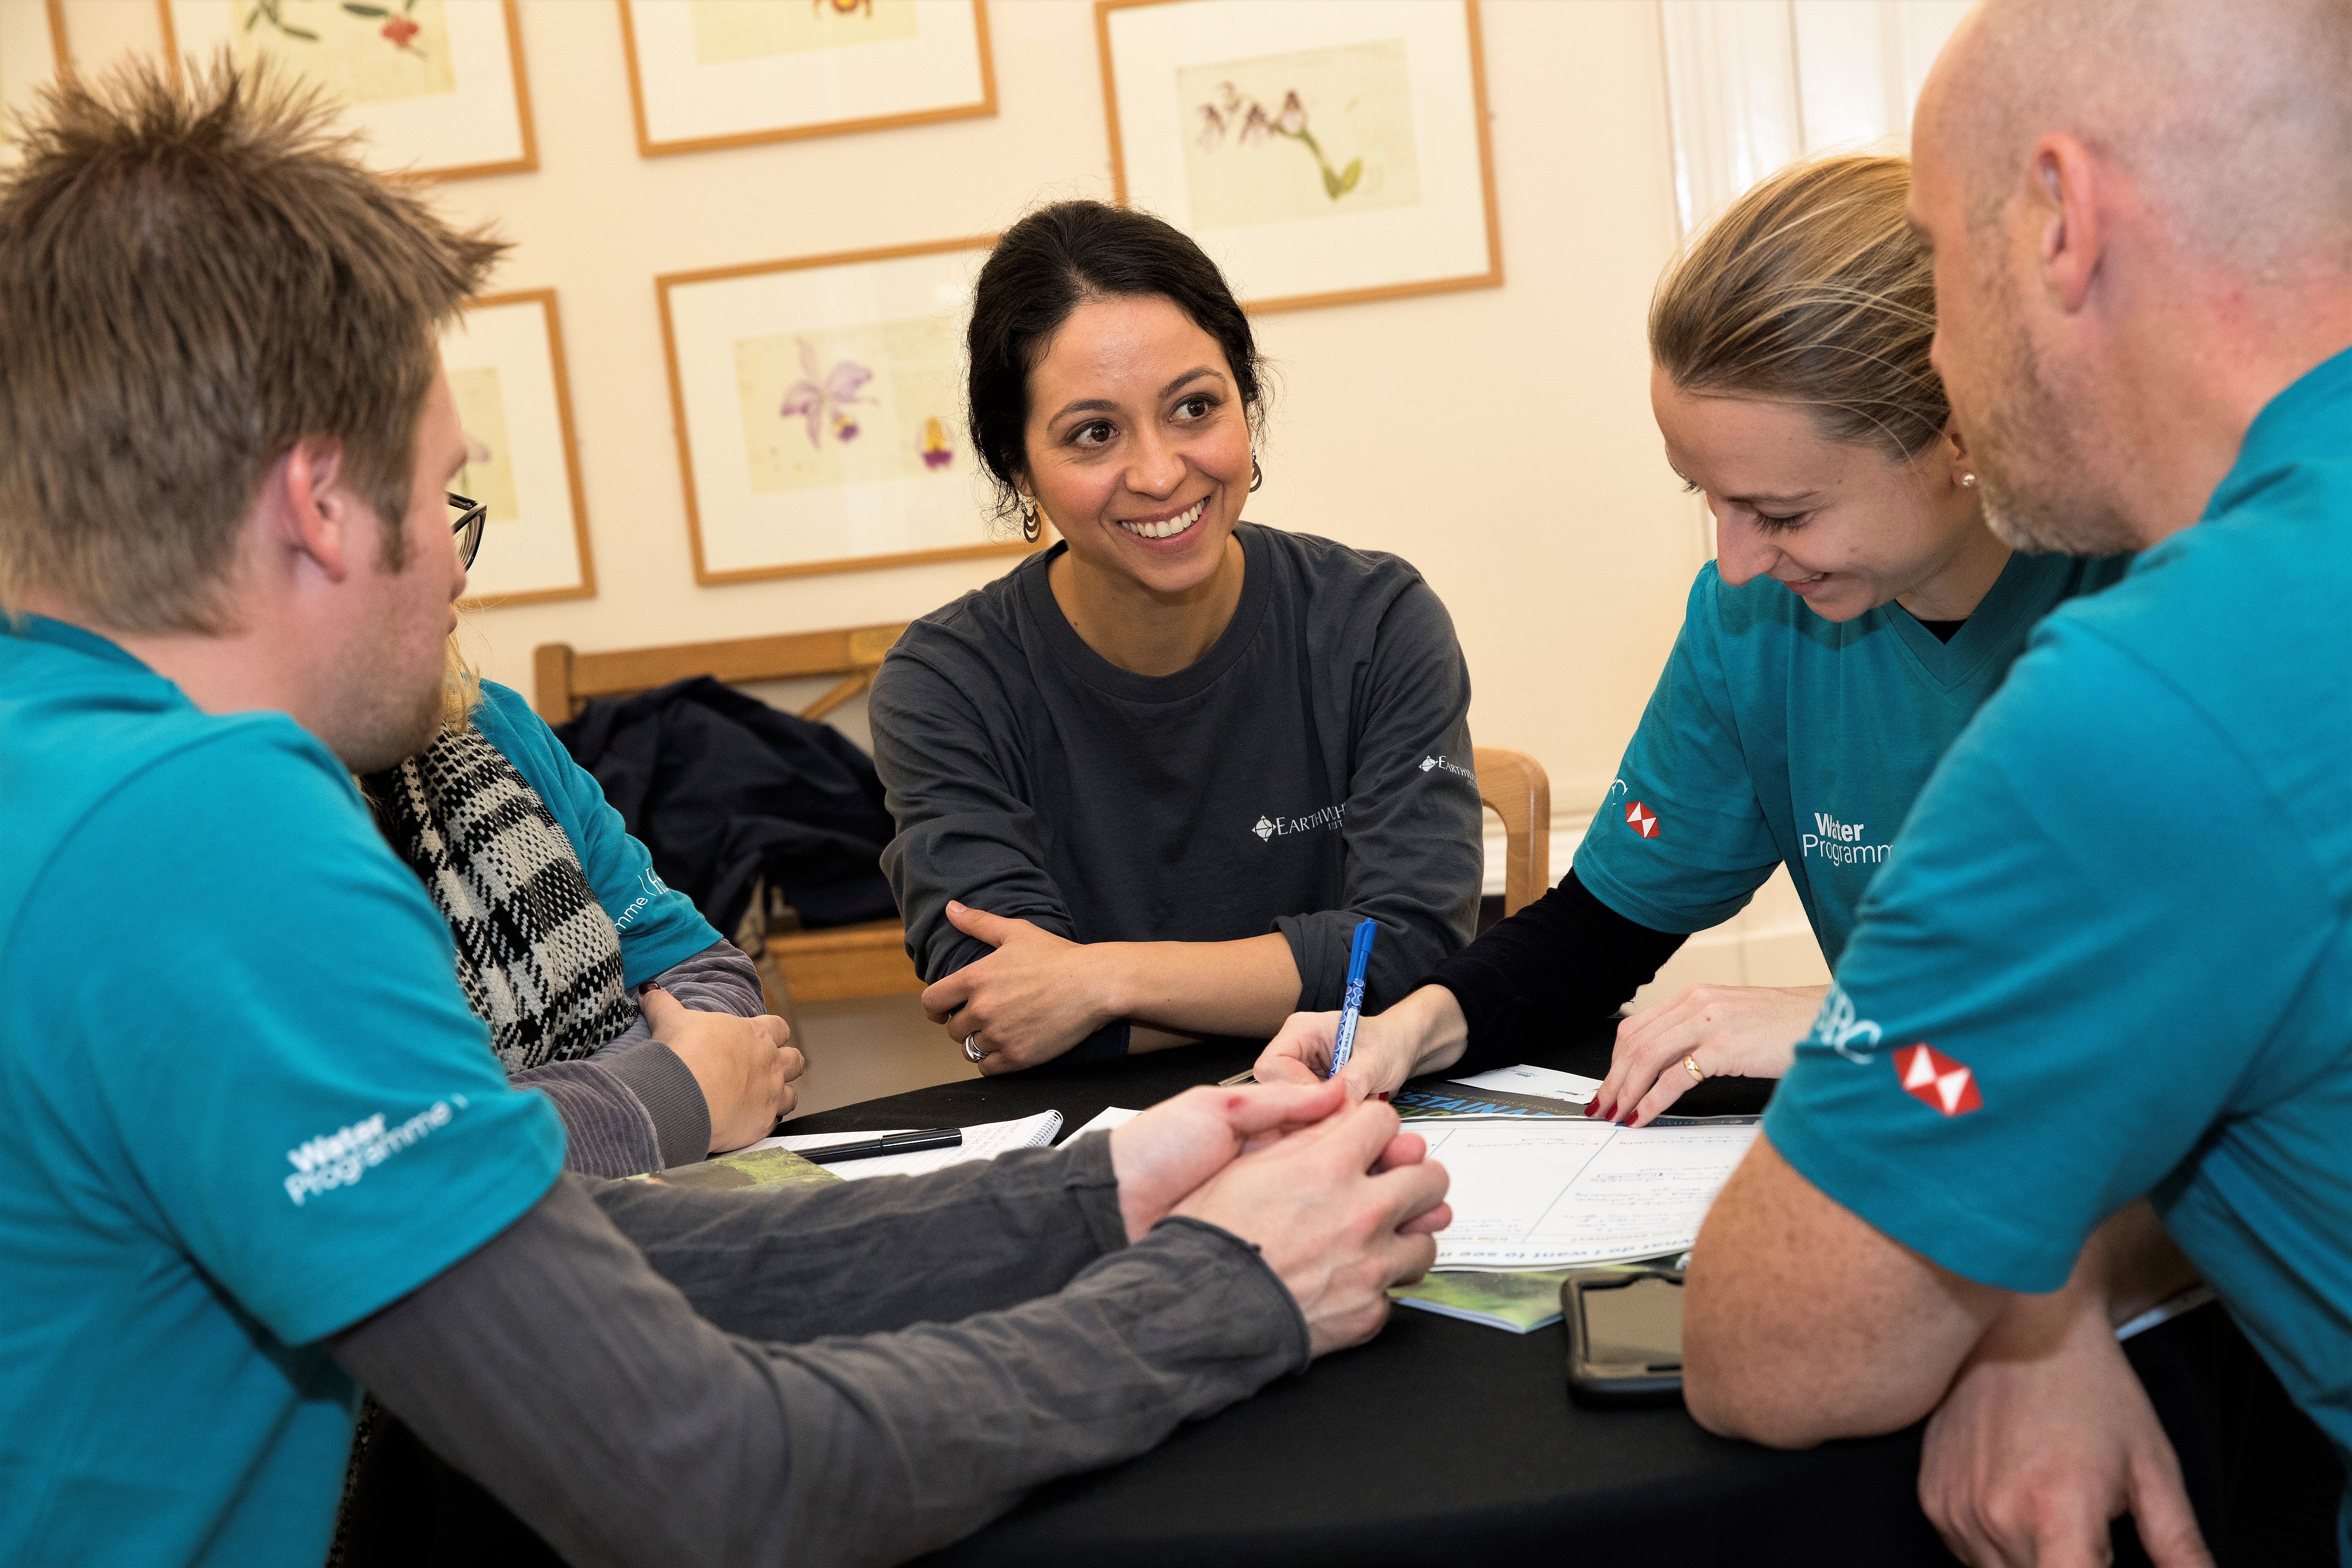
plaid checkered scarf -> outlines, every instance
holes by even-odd
[[[509,1072],[585,1056],[634,1023],[637,1010],[622,985],[623,963],[617,931],[593,894],[577,853],[541,797],[502,752],[470,727],[446,731],[427,751],[362,781],[380,828],[396,853],[417,873],[456,938],[457,977],[471,1009],[489,1025],[494,1049]]]

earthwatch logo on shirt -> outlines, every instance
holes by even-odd
[[[1304,816],[1296,817],[1261,815],[1250,829],[1265,843],[1275,837],[1309,831],[1318,828],[1337,829],[1342,826],[1347,802],[1339,802]],[[1426,754],[1417,765],[1417,771],[1424,774],[1439,769],[1475,782],[1473,771],[1451,760],[1444,754]]]
[[[1980,1110],[1983,1102],[1971,1069],[1923,1041],[1896,1048],[1890,1056],[1899,1086],[1906,1092],[1948,1118]],[[1884,1033],[1878,1022],[1859,1016],[1854,1003],[1842,986],[1832,984],[1814,1022],[1811,1037],[1852,1062],[1867,1066],[1874,1059],[1870,1047],[1877,1046]]]
[[[1318,828],[1338,829],[1341,826],[1347,804],[1342,801],[1302,817],[1275,816],[1261,816],[1251,829],[1264,843],[1275,837],[1300,833]]]

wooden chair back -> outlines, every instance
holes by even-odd
[[[551,725],[569,721],[593,698],[631,695],[689,677],[708,675],[730,685],[837,675],[842,679],[801,711],[801,717],[818,721],[867,689],[883,658],[906,629],[906,622],[812,632],[583,654],[567,643],[541,644],[534,652],[534,708]]]
[[[1474,763],[1481,803],[1497,812],[1505,826],[1507,852],[1504,913],[1507,917],[1543,894],[1549,887],[1549,838],[1550,807],[1548,774],[1540,763],[1528,753],[1502,748],[1480,746],[1474,748]]]

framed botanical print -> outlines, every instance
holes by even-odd
[[[341,108],[345,123],[365,138],[369,163],[387,173],[446,180],[534,170],[538,164],[514,0],[159,0],[165,54],[176,72],[184,59],[209,60],[225,49],[240,67],[265,59],[321,87]]]
[[[557,302],[552,289],[478,298],[441,335],[442,362],[468,446],[468,461],[448,488],[488,507],[483,540],[468,575],[467,605],[479,608],[593,595],[596,590],[583,503]]]
[[[668,275],[656,279],[696,577],[707,584],[1028,552],[1034,544],[992,537],[993,505],[963,431],[963,329],[975,279],[992,239],[977,237]]]
[[[1117,198],[1182,226],[1220,263],[1246,309],[1270,311],[1500,285],[1502,268],[1476,0],[1351,0],[1347,5],[1276,0],[1096,0],[1097,28]]]
[[[996,102],[986,0],[618,0],[638,149],[648,157],[995,114]]]
[[[0,0],[0,167],[6,167],[17,160],[16,120],[34,109],[34,94],[55,76],[70,68],[65,39],[62,0]]]

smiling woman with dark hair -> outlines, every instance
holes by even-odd
[[[1013,1070],[1059,1056],[1111,1057],[1216,1036],[1268,1036],[1294,1008],[1337,1006],[1357,922],[1379,922],[1367,998],[1394,998],[1470,936],[1481,879],[1480,808],[1469,764],[1468,675],[1445,610],[1415,571],[1397,558],[1240,521],[1260,472],[1252,442],[1264,419],[1261,366],[1248,321],[1212,260],[1160,219],[1094,202],[1062,202],[1034,212],[1003,236],[980,276],[969,338],[972,442],[1031,538],[1050,520],[1062,542],[911,626],[877,676],[871,708],[877,758],[898,832],[883,858],[925,980],[924,1007],[987,1073]]]

